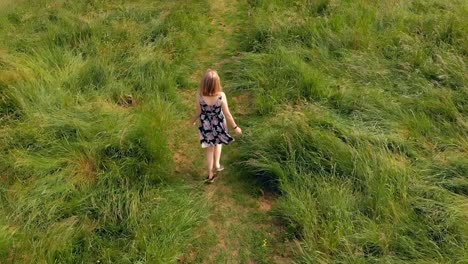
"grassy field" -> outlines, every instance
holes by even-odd
[[[302,244],[301,261],[309,263],[415,262],[422,263],[467,263],[468,169],[468,122],[467,56],[468,52],[467,23],[468,1],[321,1],[249,1],[250,27],[246,27],[241,44],[244,53],[237,63],[229,65],[229,76],[235,80],[236,90],[252,94],[257,117],[252,119],[241,151],[247,173],[254,171],[259,180],[280,194],[276,212]]]
[[[0,86],[0,263],[333,263],[468,263],[468,38],[468,2],[464,0],[443,1],[427,0],[392,1],[276,0],[188,1],[110,0],[69,1],[41,0],[0,3]],[[196,129],[187,125],[194,109],[193,100],[201,74],[207,68],[217,68],[244,136],[226,149],[228,170],[214,186],[203,186],[204,170],[202,150],[198,148]]]
[[[208,8],[202,3],[172,3],[141,1],[126,2],[98,1],[81,2],[63,1],[32,1],[20,5],[1,18],[0,76],[1,150],[1,211],[0,262],[21,263],[43,262],[58,263],[75,263],[106,262],[129,263],[157,261],[161,263],[174,262],[183,252],[192,237],[192,232],[208,215],[207,207],[200,198],[201,194],[174,176],[172,141],[180,103],[177,97],[178,88],[188,87],[189,74],[196,66],[193,55],[199,47],[192,41],[200,40],[208,34],[207,18],[201,15]]]

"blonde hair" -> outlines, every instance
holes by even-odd
[[[204,96],[213,96],[222,91],[222,88],[220,78],[216,70],[214,70],[208,69],[203,78],[201,82],[200,89],[200,94]]]

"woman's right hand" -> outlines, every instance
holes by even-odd
[[[235,134],[239,136],[242,135],[242,131],[240,127],[236,127],[234,130],[234,132],[237,133]]]

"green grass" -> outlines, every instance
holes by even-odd
[[[289,262],[292,252],[297,263],[465,263],[468,259],[468,199],[468,147],[467,2],[463,0],[357,1],[302,0],[294,1],[264,0],[220,1],[66,1],[42,0],[0,5],[0,33],[0,263],[172,263],[182,260],[225,262]],[[195,90],[194,74],[214,65],[218,68],[228,96],[251,97],[251,101],[229,100],[245,135],[235,142],[234,153],[229,158],[240,170],[221,182],[214,196],[225,206],[216,207],[208,204],[207,191],[193,182],[203,165],[195,146],[185,149],[190,160],[181,170],[172,157],[190,142],[184,124],[188,108],[186,95]],[[257,207],[260,193],[272,192],[278,197],[271,212],[261,212]],[[220,230],[205,230],[209,222]],[[220,248],[219,233],[227,246]]]
[[[192,238],[192,233],[207,216],[208,212],[197,191],[190,188],[174,175],[173,151],[170,147],[175,120],[178,88],[185,88],[194,65],[191,61],[198,47],[192,43],[192,39],[201,40],[207,33],[206,18],[200,14],[207,8],[203,2],[193,4],[134,1],[130,3],[102,1],[91,1],[86,3],[42,1],[21,4],[1,18],[0,83],[0,121],[1,181],[0,252],[1,262],[22,263],[38,262],[63,263],[115,262],[122,263],[149,262],[175,262]],[[187,10],[198,11],[191,14]]]
[[[241,148],[245,174],[255,175],[262,185],[281,194],[275,212],[284,222],[292,236],[302,241],[298,262],[312,263],[423,262],[446,263],[467,262],[468,232],[466,227],[467,179],[467,80],[466,19],[463,13],[468,10],[467,1],[389,1],[297,1],[292,4],[281,1],[248,1],[251,27],[245,27],[239,48],[244,51],[234,64],[226,65],[225,71],[237,92],[250,92],[254,97],[256,113],[260,116],[250,121]]]

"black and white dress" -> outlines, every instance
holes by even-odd
[[[228,133],[224,114],[222,110],[223,97],[221,96],[218,97],[214,105],[208,105],[200,94],[199,98],[199,102],[201,107],[200,122],[199,130],[200,132],[200,141],[202,148],[211,147],[217,145],[222,144],[226,145],[235,140]]]

